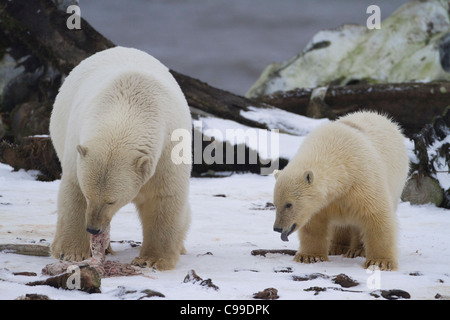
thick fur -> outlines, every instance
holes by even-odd
[[[306,137],[295,157],[283,170],[275,173],[276,181],[274,192],[274,203],[277,209],[274,230],[282,233],[282,239],[287,241],[287,236],[294,231],[299,230],[300,248],[295,257],[296,261],[307,263],[328,260],[328,254],[344,254],[348,257],[366,256],[365,268],[374,265],[383,270],[393,270],[398,267],[397,248],[397,226],[395,213],[408,171],[408,159],[403,136],[398,126],[383,115],[372,112],[357,112],[320,126]]]
[[[180,88],[166,67],[150,55],[135,49],[116,47],[98,53],[81,62],[66,78],[55,101],[50,123],[50,134],[62,167],[62,176],[58,199],[58,216],[56,234],[51,247],[53,256],[67,260],[76,261],[89,257],[89,234],[86,230],[101,232],[108,227],[113,216],[120,208],[130,202],[134,203],[139,213],[143,229],[143,244],[139,256],[134,260],[134,264],[152,266],[161,270],[175,268],[180,252],[184,251],[184,241],[190,221],[190,211],[188,199],[191,164],[175,164],[171,159],[171,152],[175,142],[171,142],[171,133],[176,129],[191,131],[191,117],[187,103]]]

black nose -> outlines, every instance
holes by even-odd
[[[281,233],[282,232],[282,228],[276,227],[275,227],[272,229],[276,232],[280,232]]]
[[[97,229],[85,228],[87,229],[85,230],[93,235],[96,235],[101,232],[99,231],[101,230]]]

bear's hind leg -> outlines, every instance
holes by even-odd
[[[56,232],[51,247],[52,254],[55,258],[68,261],[81,261],[90,257],[90,250],[89,235],[86,231],[85,215],[86,207],[86,201],[81,191],[76,178],[74,179],[63,175],[59,189],[57,205],[58,215]]]
[[[329,249],[329,255],[338,255],[345,254],[350,249],[351,237],[351,231],[352,233],[351,227],[347,226],[337,226],[332,228],[332,232],[330,244]]]
[[[364,257],[365,257],[365,252],[364,245],[362,241],[361,234],[358,228],[354,227],[350,227],[351,229],[351,237],[349,249],[344,253],[344,256],[348,258],[354,258],[359,256]]]

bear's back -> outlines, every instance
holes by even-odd
[[[402,191],[409,169],[409,161],[404,141],[404,137],[398,124],[392,121],[387,117],[378,113],[369,111],[351,113],[336,121],[354,128],[362,133],[368,139],[375,149],[382,163],[382,168],[386,171],[379,173],[385,175],[395,206]]]
[[[108,91],[118,79],[130,77],[133,73],[157,82],[161,86],[166,87],[177,100],[185,104],[184,95],[166,66],[150,55],[137,49],[120,47],[115,47],[97,53],[84,60],[70,72],[60,89],[54,104],[50,124],[50,133],[56,152],[61,160],[64,156],[64,149],[68,132],[81,132],[80,122],[91,113],[96,111],[92,110],[93,102],[100,95]]]

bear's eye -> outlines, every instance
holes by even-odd
[[[110,201],[105,204],[109,205],[113,205],[117,202],[115,201]]]
[[[285,208],[288,209],[292,207],[292,204],[290,203],[286,203]]]

